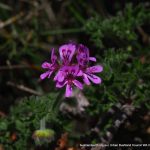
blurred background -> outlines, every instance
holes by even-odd
[[[146,0],[141,1],[137,0],[132,1],[128,0],[116,0],[114,1],[106,0],[19,0],[1,0],[0,3],[0,122],[6,124],[1,124],[0,139],[0,144],[3,149],[15,149],[24,145],[25,149],[54,149],[58,146],[58,150],[68,149],[69,150],[80,149],[76,147],[77,143],[98,143],[102,142],[102,138],[106,133],[107,129],[111,129],[115,124],[115,120],[121,119],[124,112],[124,106],[129,104],[133,108],[127,116],[130,117],[126,120],[122,120],[121,124],[115,132],[112,139],[108,140],[111,143],[149,143],[150,139],[150,106],[149,101],[150,91],[150,70],[149,66],[150,54],[150,2]],[[71,114],[64,118],[64,123],[59,117],[58,119],[62,124],[60,129],[56,129],[59,134],[52,145],[38,147],[34,145],[34,141],[31,142],[32,134],[29,134],[26,138],[21,135],[14,118],[19,118],[23,106],[18,107],[18,103],[20,103],[22,98],[32,96],[30,95],[40,96],[53,93],[59,93],[53,82],[48,79],[41,81],[39,77],[42,72],[41,65],[45,60],[50,61],[50,52],[53,47],[57,49],[61,45],[70,41],[78,43],[82,43],[89,47],[91,55],[96,57],[99,64],[103,64],[104,68],[104,72],[100,75],[103,80],[102,85],[94,85],[87,87],[83,90],[84,96],[88,99],[89,105],[83,115],[79,114]],[[71,136],[66,140],[70,141],[63,148],[57,143],[58,139],[66,132]],[[119,112],[110,117],[106,122],[105,114],[109,114],[109,110],[114,108]],[[103,133],[88,133],[93,128],[97,128]],[[80,126],[81,119],[87,123],[84,130]],[[74,136],[75,129],[78,129],[78,134]],[[37,128],[31,127],[31,133]],[[13,134],[16,140],[10,140]],[[25,139],[23,144],[20,138]],[[123,107],[123,111],[117,110]],[[98,120],[103,117],[105,120]],[[104,122],[104,125],[100,123],[98,122]],[[18,110],[10,110],[14,108]]]

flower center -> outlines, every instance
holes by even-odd
[[[68,82],[68,84],[72,84],[73,79],[74,81],[75,75],[75,70],[73,69],[71,70],[65,70],[66,74],[66,79]]]

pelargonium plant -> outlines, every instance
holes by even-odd
[[[46,77],[50,78],[53,72],[54,73],[55,73],[54,79],[53,79],[56,83],[56,87],[59,88],[66,86],[66,89],[65,96],[68,97],[72,96],[73,88],[73,86],[75,86],[80,89],[82,90],[83,88],[83,84],[90,85],[91,83],[92,82],[96,84],[100,84],[101,82],[101,78],[95,75],[95,73],[98,73],[103,71],[103,67],[100,65],[93,66],[89,66],[90,64],[89,62],[91,61],[96,62],[96,58],[94,57],[90,57],[88,48],[82,44],[78,44],[78,45],[73,43],[69,43],[59,47],[59,50],[60,60],[58,56],[56,56],[54,48],[52,49],[51,56],[51,63],[45,62],[42,64],[42,68],[47,70],[46,72],[40,75],[40,77],[42,80],[46,78]]]

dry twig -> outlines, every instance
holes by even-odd
[[[29,93],[32,94],[40,96],[43,94],[39,92],[38,92],[33,89],[26,87],[23,85],[16,84],[10,81],[9,82],[8,80],[7,85],[14,87],[18,89]]]
[[[140,33],[142,37],[142,41],[146,44],[150,44],[150,36],[146,33],[145,32],[141,27],[137,27],[138,32]]]
[[[52,25],[56,25],[57,19],[56,21],[56,17],[49,2],[46,0],[41,0],[41,2],[46,13],[47,13],[48,17],[49,20]]]
[[[18,15],[14,16],[3,22],[0,22],[0,29],[5,27],[6,26],[11,24],[15,22],[21,18],[24,14],[23,12],[20,12]]]

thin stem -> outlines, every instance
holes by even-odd
[[[45,117],[43,117],[40,121],[40,130],[44,130],[46,126],[45,125]]]

